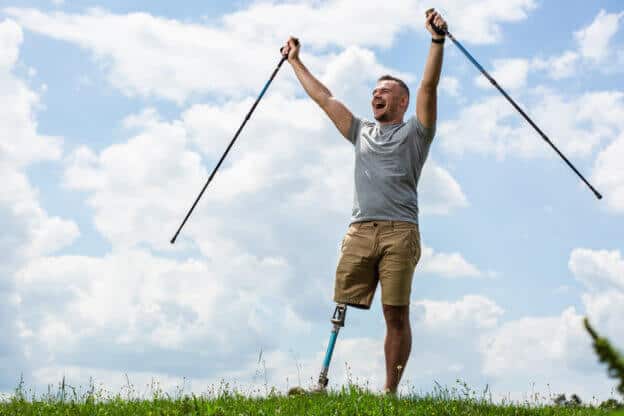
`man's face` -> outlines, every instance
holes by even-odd
[[[402,99],[406,100],[407,98],[406,94],[397,82],[390,80],[383,80],[378,82],[372,93],[372,99],[371,104],[374,117],[377,121],[382,122],[390,121],[401,115],[406,111],[403,107],[406,103],[402,102]]]

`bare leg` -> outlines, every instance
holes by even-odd
[[[395,393],[402,375],[405,369],[411,349],[411,344],[412,340],[409,319],[409,305],[401,306],[383,305],[383,311],[387,329],[384,348],[386,361],[386,378],[385,391]]]

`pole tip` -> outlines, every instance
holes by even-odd
[[[173,237],[170,241],[171,244],[175,244],[176,238],[178,236],[174,236],[176,237]]]
[[[595,194],[597,198],[598,199],[600,199],[598,200],[602,199],[602,195],[596,191],[595,190]]]

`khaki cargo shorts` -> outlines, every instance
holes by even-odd
[[[413,274],[421,253],[420,236],[418,226],[414,223],[399,221],[368,221],[351,224],[342,242],[341,253],[336,272],[334,302],[369,310],[377,287],[377,282],[381,284],[381,299],[383,304],[397,306],[409,304]]]

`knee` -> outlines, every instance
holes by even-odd
[[[400,318],[386,319],[386,325],[389,330],[402,331],[400,332],[406,331],[410,329],[409,320],[401,317]]]
[[[397,306],[383,305],[384,316],[386,323],[387,329],[400,330],[404,330],[409,329],[409,306]]]

